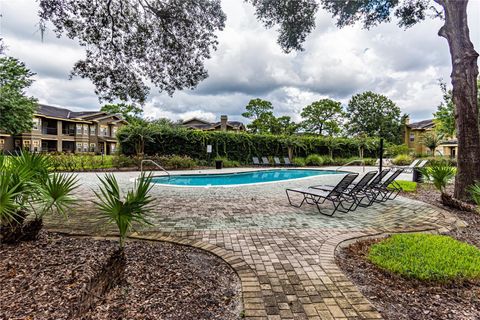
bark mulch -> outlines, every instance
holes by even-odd
[[[126,263],[125,278],[121,285],[112,289],[103,297],[99,297],[97,305],[82,317],[85,319],[239,319],[241,307],[241,291],[240,282],[235,272],[220,258],[198,249],[169,243],[133,241],[126,245]],[[115,241],[68,237],[59,234],[42,232],[39,240],[32,242],[24,242],[14,246],[0,244],[0,319],[71,319],[69,312],[85,290],[90,280],[95,276],[118,246]]]
[[[452,283],[445,284],[427,283],[412,279],[406,279],[380,269],[367,261],[366,257],[370,246],[380,240],[366,240],[357,242],[349,246],[338,250],[336,258],[338,265],[357,286],[364,296],[368,298],[381,313],[385,319],[407,319],[411,320],[422,319],[472,319],[480,319],[480,283],[476,282]],[[403,194],[406,196],[438,206],[453,213],[463,220],[468,223],[468,227],[445,233],[459,240],[480,247],[480,214],[455,210],[445,207],[439,202],[440,194],[432,187],[428,185],[421,185],[416,193]]]

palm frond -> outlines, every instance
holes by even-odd
[[[54,173],[47,176],[45,183],[39,188],[39,195],[38,197],[43,206],[43,207],[40,213],[43,217],[43,215],[54,211],[63,215],[66,217],[68,215],[68,211],[75,202],[76,201],[72,194],[75,189],[78,188],[78,180],[76,175],[56,173]]]
[[[125,238],[127,234],[131,229],[133,223],[149,224],[145,216],[151,210],[150,203],[154,200],[149,194],[152,187],[151,181],[152,179],[151,175],[145,176],[143,173],[135,183],[133,190],[128,191],[126,197],[122,200],[119,186],[114,174],[106,174],[103,179],[99,177],[101,185],[99,191],[94,191],[98,200],[94,202],[101,213],[107,217],[109,221],[115,223],[119,229],[120,239],[120,247],[123,248]]]

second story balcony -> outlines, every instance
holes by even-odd
[[[57,135],[58,132],[57,127],[52,127],[42,126],[42,134],[47,135]]]

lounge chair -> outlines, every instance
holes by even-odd
[[[347,202],[352,204],[347,208],[342,204],[342,208],[348,211],[356,210],[357,207],[362,204],[362,202],[365,198],[369,201],[367,205],[361,205],[364,207],[372,204],[375,198],[375,194],[368,191],[368,185],[377,174],[377,171],[369,171],[356,183],[352,183],[344,192],[344,196]],[[324,190],[324,191],[329,191],[335,187],[327,186],[313,186],[309,188]]]
[[[286,189],[286,194],[290,205],[297,207],[301,207],[304,203],[311,204],[316,206],[320,214],[329,216],[333,216],[337,210],[344,212],[348,212],[348,210],[343,209],[342,202],[351,202],[345,193],[347,189],[352,183],[358,175],[357,173],[352,173],[344,176],[337,185],[330,190],[329,191],[316,188],[292,189]],[[335,209],[330,214],[322,212],[320,205],[326,201],[330,201]],[[299,205],[292,203],[289,192],[292,193],[299,193],[304,197]]]
[[[261,160],[262,160],[261,165],[268,166],[272,165],[271,164],[267,157],[262,157]]]
[[[254,165],[258,165],[259,167],[260,163],[258,157],[252,157],[252,160]]]
[[[284,164],[287,166],[292,166],[295,165],[291,163],[289,158],[287,157],[282,158],[284,159]]]
[[[279,161],[281,160],[277,157],[273,157],[274,162],[275,166],[280,166],[283,164]]]
[[[421,160],[422,159],[415,159],[410,165],[406,166],[392,166],[391,169],[403,169],[405,173],[406,172],[410,172],[413,171],[413,170],[418,164]]]
[[[391,174],[387,179],[380,184],[372,187],[368,190],[376,194],[374,201],[379,202],[384,202],[388,200],[392,200],[396,198],[401,190],[402,190],[400,186],[394,181],[403,171],[403,169],[398,169]],[[387,188],[392,185],[391,189]]]

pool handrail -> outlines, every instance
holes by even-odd
[[[365,161],[361,159],[356,159],[358,160],[354,160],[347,163],[335,169],[335,171],[340,171],[338,170],[349,165],[350,164],[357,162],[358,162],[362,163],[363,171],[364,173],[365,171]]]
[[[170,173],[165,169],[157,163],[154,161],[149,159],[145,159],[141,161],[140,172],[143,172],[143,165],[145,162],[149,162],[154,164],[157,167],[166,173],[169,179],[170,179]]]

